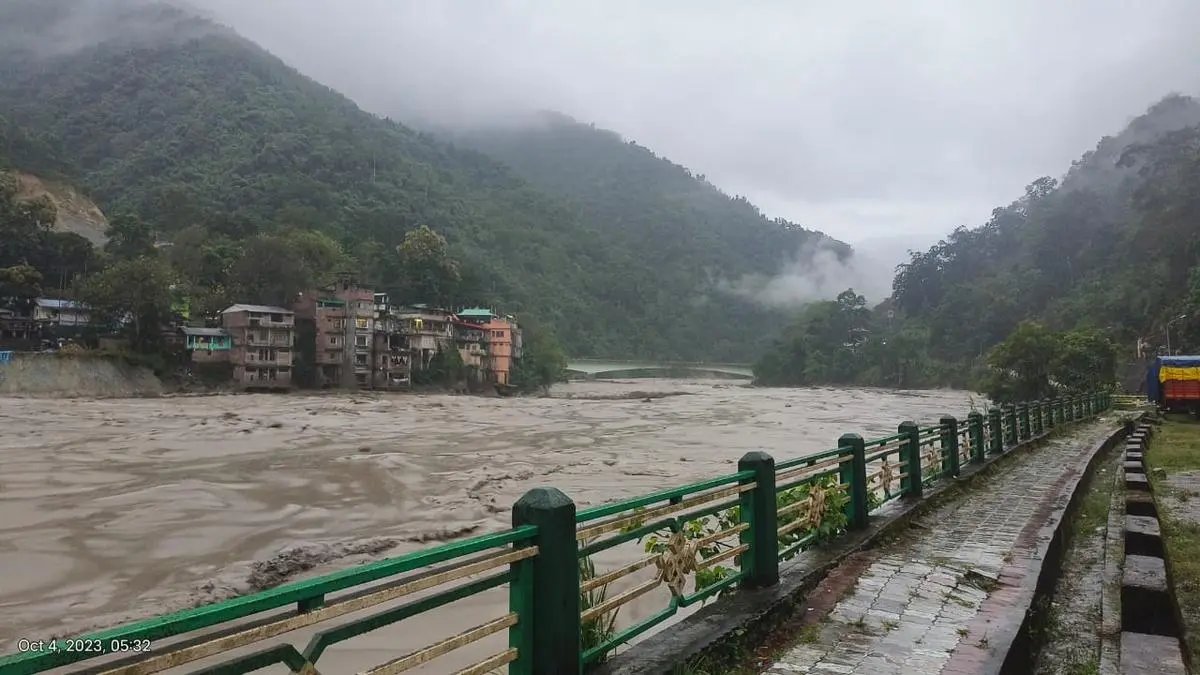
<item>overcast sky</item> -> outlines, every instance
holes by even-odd
[[[920,246],[962,224],[981,225],[993,207],[1011,202],[1036,176],[1062,174],[1074,159],[1169,92],[1196,93],[1200,70],[1200,0],[1086,0],[1045,2],[1041,0],[861,2],[546,1],[256,0],[192,0],[307,74],[346,93],[368,110],[401,118],[413,111],[449,123],[486,122],[528,110],[552,109],[612,130],[708,177],[727,192],[745,195],[771,216],[782,216],[850,242],[908,232]]]

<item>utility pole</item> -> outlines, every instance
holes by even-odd
[[[1187,318],[1187,314],[1183,314],[1167,322],[1165,330],[1166,334],[1166,344],[1168,356],[1172,356],[1172,352],[1170,344],[1170,327],[1172,324]]]

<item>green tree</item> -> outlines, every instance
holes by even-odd
[[[540,391],[546,393],[552,385],[566,380],[567,359],[559,343],[549,330],[538,326],[523,325],[522,331],[523,343],[523,351],[520,359],[515,360],[509,382],[524,392]]]
[[[106,233],[108,240],[105,246],[105,252],[115,257],[123,259],[130,259],[155,254],[155,233],[151,225],[135,214],[121,213],[110,218]]]
[[[1058,353],[1052,365],[1051,376],[1054,382],[1067,393],[1082,393],[1111,388],[1116,381],[1117,349],[1113,342],[1101,331],[1093,329],[1081,329],[1064,333],[1058,336]]]
[[[97,318],[113,324],[124,324],[132,347],[138,351],[151,352],[161,348],[161,327],[169,320],[172,301],[171,287],[176,281],[174,272],[166,262],[156,257],[143,256],[138,258],[118,261],[105,269],[82,280],[77,289],[79,297],[91,307]]]
[[[397,294],[410,302],[422,302],[443,306],[453,298],[460,276],[458,261],[449,257],[447,239],[424,225],[406,233],[403,242],[396,248],[399,258],[401,274],[397,284]]]
[[[1010,336],[994,348],[987,358],[992,371],[984,386],[984,391],[994,401],[1005,403],[1045,398],[1053,394],[1054,388],[1051,377],[1060,356],[1059,339],[1053,332],[1037,322],[1022,322]]]

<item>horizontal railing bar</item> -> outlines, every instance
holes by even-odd
[[[608,599],[601,603],[589,608],[581,613],[581,621],[586,623],[614,608],[618,607],[656,588],[663,582],[657,577],[651,580],[644,582]]]
[[[153,673],[250,644],[357,611],[444,583],[475,574],[531,556],[524,553],[532,550],[536,556],[536,548],[526,548],[420,579],[417,583],[405,584],[384,588],[371,593],[306,612],[284,615],[271,622],[240,627],[233,632],[188,644],[165,652],[150,654],[147,658],[137,659],[130,665],[103,670],[105,673],[137,675]],[[458,587],[423,599],[430,608],[446,603],[436,603],[445,596],[449,602],[503,583],[507,580],[508,572],[480,581],[481,587]],[[397,617],[391,621],[374,626],[370,629],[405,618]]]
[[[741,572],[727,577],[689,596],[685,596],[679,599],[679,606],[686,607],[702,601],[739,582],[746,577],[746,572]]]
[[[599,587],[607,585],[627,575],[654,564],[660,555],[656,554],[648,556],[599,576],[594,577],[582,583],[580,589],[581,593],[585,593]]]
[[[610,520],[578,530],[576,534],[577,540],[587,540],[608,532],[621,529],[626,526],[648,517],[656,517],[683,512],[714,500],[754,490],[756,486],[753,482],[742,485],[737,485],[687,499],[674,504],[667,504]]]
[[[797,458],[780,462],[776,464],[776,472],[781,471],[803,465],[812,462],[840,455],[849,455],[852,448],[844,447],[836,448],[807,455]]]
[[[284,606],[308,598],[331,593],[357,585],[416,570],[422,567],[532,538],[537,531],[535,526],[524,526],[509,531],[473,538],[399,556],[318,577],[314,579],[283,585],[266,591],[156,617],[131,624],[86,635],[81,638],[99,644],[103,651],[92,652],[46,651],[31,652],[0,658],[0,668],[8,668],[13,675],[39,672],[54,667],[101,656],[109,651],[110,645],[119,640],[159,639],[178,635]]]
[[[806,536],[783,549],[779,553],[779,557],[782,559],[810,544],[816,539],[816,534],[813,533]]]
[[[305,658],[312,662],[316,662],[324,651],[329,646],[385,626],[398,622],[476,594],[502,586],[512,581],[512,572],[501,572],[436,594],[410,601],[322,631],[312,637],[304,652]]]
[[[700,561],[696,566],[697,571],[706,569],[731,558],[741,553],[748,551],[750,547],[746,543],[723,552],[715,556]]]
[[[806,484],[810,484],[816,481],[832,476],[838,476],[840,471],[836,469],[832,469],[815,474],[781,485],[777,485],[776,490],[777,494]]]
[[[823,460],[814,464],[801,466],[785,471],[776,473],[776,482],[783,482],[797,476],[808,475],[820,469],[830,466],[837,466],[844,463],[850,463],[853,459],[851,455],[845,455],[847,456]]]
[[[657,502],[664,501],[694,493],[754,478],[755,472],[747,470],[733,474],[643,496],[610,504],[597,506],[577,512],[576,517],[576,522],[581,523],[615,514]]]
[[[513,612],[503,617],[485,623],[429,646],[365,671],[365,675],[390,675],[404,671],[423,664],[463,646],[470,644],[490,635],[518,624],[518,615]]]
[[[673,597],[669,606],[652,615],[646,619],[615,634],[609,640],[583,652],[582,661],[585,665],[593,662],[608,651],[659,624],[677,613],[678,605]]]
[[[514,648],[510,648],[502,652],[494,655],[484,660],[466,668],[458,671],[454,675],[484,675],[504,665],[515,661],[518,657],[518,650]]]

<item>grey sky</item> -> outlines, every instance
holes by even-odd
[[[1200,3],[1195,0],[958,1],[858,2],[537,1],[405,2],[398,0],[192,0],[309,75],[346,93],[370,111],[402,118],[408,110],[450,123],[486,122],[532,109],[553,109],[618,132],[708,177],[727,192],[745,195],[771,216],[782,216],[850,242],[910,232],[919,246],[962,224],[977,225],[1039,175],[1061,175],[1075,158],[1170,91],[1195,93],[1200,55]]]

